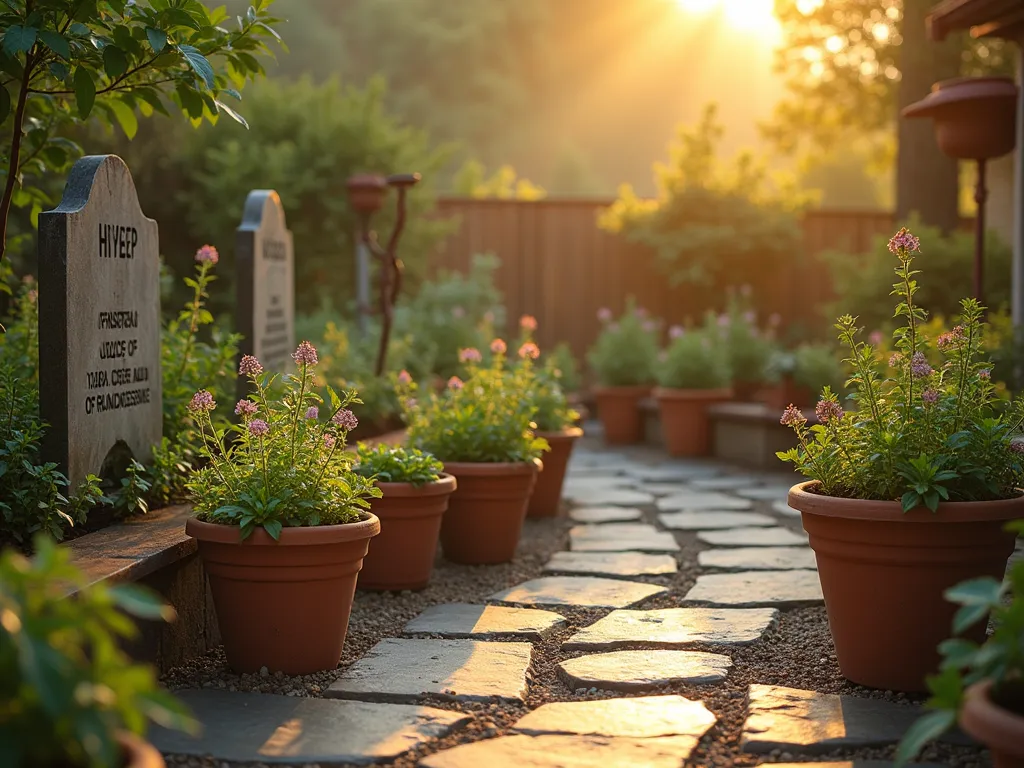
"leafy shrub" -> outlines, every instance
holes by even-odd
[[[779,348],[772,336],[770,329],[763,330],[758,327],[756,314],[749,301],[749,291],[745,289],[738,292],[730,291],[727,309],[718,319],[718,339],[728,359],[728,366],[734,386],[741,388],[755,387],[763,383],[771,383],[776,379],[770,363]],[[713,326],[709,326],[709,333],[713,333]]]
[[[188,486],[194,497],[196,517],[201,521],[240,526],[242,540],[261,526],[276,540],[284,527],[328,525],[355,522],[369,506],[367,499],[379,497],[381,492],[367,479],[351,471],[353,457],[344,450],[347,434],[359,424],[349,407],[359,399],[352,390],[340,397],[330,388],[330,417],[321,421],[319,410],[324,401],[314,390],[313,367],[319,362],[315,348],[304,340],[293,355],[299,369],[297,374],[288,374],[280,397],[270,394],[278,377],[264,373],[260,362],[250,355],[243,356],[238,373],[246,375],[254,392],[236,404],[235,413],[243,418],[241,423],[218,429],[210,417],[217,404],[209,390],[199,390],[188,406],[198,421],[209,465],[198,472]],[[230,446],[225,445],[225,435],[229,433],[236,437]]]
[[[143,734],[149,718],[167,727],[194,730],[196,725],[173,697],[161,689],[151,668],[134,664],[121,647],[122,640],[134,637],[137,629],[120,611],[145,619],[173,619],[173,610],[143,588],[129,584],[110,587],[99,584],[88,586],[88,579],[70,563],[71,553],[42,535],[35,539],[36,556],[30,560],[10,550],[0,555],[0,699],[4,702],[0,731],[0,764],[7,766],[45,766],[72,765],[84,768],[117,768],[123,763],[115,736],[120,730]],[[75,600],[67,597],[68,588],[77,588]]]
[[[567,394],[579,392],[581,387],[579,364],[569,344],[565,342],[560,342],[553,347],[550,353],[542,354],[545,367],[550,364],[553,370],[558,373],[559,382],[561,387]]]
[[[560,432],[574,425],[581,415],[570,407],[561,383],[562,375],[555,357],[550,357],[538,366],[534,365],[534,355],[539,356],[541,351],[533,341],[533,333],[537,328],[537,322],[534,317],[527,315],[520,319],[521,336],[518,342],[519,360],[518,366],[526,369],[518,379],[526,388],[521,396],[531,400],[537,409],[533,420],[537,430],[541,432]]]
[[[661,387],[678,389],[709,390],[729,387],[730,373],[728,361],[715,342],[717,335],[714,330],[714,320],[712,316],[704,329],[687,330],[677,325],[670,329],[670,343],[660,358],[657,368],[657,379]]]
[[[443,464],[430,454],[416,449],[410,449],[400,446],[379,445],[372,447],[361,443],[357,449],[357,462],[353,469],[359,475],[379,482],[400,483],[409,483],[417,487],[437,481],[443,469]]]
[[[794,353],[793,380],[796,385],[808,389],[813,393],[820,392],[827,386],[838,394],[843,393],[845,377],[840,359],[834,346],[830,344],[804,344],[797,347]]]
[[[613,321],[611,311],[603,307],[597,314],[604,326],[587,356],[588,362],[600,383],[605,386],[627,386],[652,384],[655,378],[654,370],[658,349],[657,333],[658,323],[650,318],[644,309],[636,306],[634,298],[629,297],[625,310],[619,319]]]

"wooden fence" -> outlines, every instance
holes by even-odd
[[[432,260],[431,269],[467,270],[473,254],[492,252],[502,260],[497,282],[504,295],[511,325],[523,314],[535,315],[540,325],[538,342],[544,347],[566,340],[578,356],[582,356],[598,332],[597,310],[605,306],[618,313],[629,296],[667,323],[682,323],[688,318],[699,318],[706,309],[722,309],[724,297],[706,289],[671,285],[649,252],[597,227],[597,216],[609,200],[558,200],[523,201],[444,198],[439,203],[439,215],[455,218],[459,225]],[[892,234],[894,217],[890,212],[813,211],[804,216],[804,255],[795,255],[792,265],[771,275],[755,274],[738,275],[735,283],[756,285],[758,309],[765,314],[777,312],[788,325],[820,322],[820,307],[831,293],[830,277],[816,255],[832,249],[858,254],[869,250],[876,236]]]

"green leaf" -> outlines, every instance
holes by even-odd
[[[986,618],[990,611],[990,606],[986,605],[965,605],[958,609],[954,617],[952,628],[953,634],[960,634],[970,627]]]
[[[965,605],[983,605],[990,607],[997,605],[1001,599],[1002,587],[1000,582],[990,577],[981,577],[962,582],[946,590],[943,594],[947,600]]]
[[[54,52],[66,60],[70,60],[71,56],[69,44],[66,38],[54,31],[50,30],[40,30],[38,36],[41,41]]]
[[[0,124],[3,123],[11,112],[11,100],[9,94],[5,87],[0,87]]]
[[[75,71],[73,79],[74,90],[80,118],[86,119],[91,112],[95,101],[96,92],[95,85],[91,74],[87,68],[83,66],[79,66]]]
[[[213,89],[215,83],[215,74],[213,68],[199,50],[192,46],[186,45],[179,45],[178,49],[189,63],[192,68],[200,77],[204,82],[207,88]]]
[[[905,513],[910,511],[918,506],[920,502],[920,496],[917,492],[910,490],[903,495],[901,500],[902,510]]]
[[[165,16],[175,25],[180,26],[185,26],[197,31],[201,29],[201,25],[185,10],[178,8],[169,8],[164,11]]]
[[[5,53],[12,56],[29,51],[34,45],[36,40],[37,30],[29,26],[14,25],[8,28],[4,35],[2,48]]]
[[[109,106],[122,129],[129,140],[133,139],[137,132],[138,128],[138,120],[132,107],[128,104],[121,100],[116,99],[109,102]]]
[[[154,52],[159,53],[166,47],[168,40],[166,32],[152,27],[146,27],[145,31],[148,40]]]
[[[249,128],[247,121],[237,112],[223,103],[224,102],[215,99],[215,103],[219,110],[223,111],[230,117],[247,129]]]
[[[269,535],[275,540],[279,540],[283,526],[280,520],[271,520],[264,523],[264,528]]]
[[[956,711],[940,710],[926,714],[920,718],[908,729],[900,743],[895,754],[895,760],[896,766],[902,766],[919,754],[926,744],[936,739],[952,727],[956,719]]]
[[[123,610],[136,617],[146,619],[161,619],[165,621],[172,621],[176,615],[174,609],[163,601],[159,595],[136,584],[121,584],[110,588],[109,592],[117,605]]]
[[[118,47],[111,45],[107,45],[103,50],[103,55],[104,69],[106,73],[111,80],[115,80],[123,75],[128,70],[128,62],[125,53]]]
[[[63,62],[56,61],[49,63],[49,69],[54,78],[62,82],[66,80],[70,71],[68,65]]]

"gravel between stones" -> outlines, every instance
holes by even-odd
[[[220,648],[166,673],[162,681],[172,689],[207,687],[301,696],[319,696],[349,666],[382,638],[400,636],[403,626],[429,605],[450,602],[483,603],[487,595],[542,575],[542,567],[552,553],[567,548],[567,532],[573,522],[564,516],[555,519],[527,520],[515,562],[497,566],[459,566],[438,558],[430,587],[421,592],[357,593],[340,668],[308,676],[236,675],[227,668]],[[703,701],[720,720],[705,736],[684,766],[691,768],[710,766],[753,766],[763,762],[816,762],[845,759],[891,759],[894,749],[835,750],[825,755],[800,755],[777,751],[767,755],[752,755],[739,752],[740,733],[746,716],[748,683],[758,683],[879,698],[905,703],[922,699],[897,693],[867,689],[847,682],[839,673],[824,607],[783,611],[778,627],[754,645],[726,650],[734,664],[726,681],[707,685],[668,685],[656,693],[677,694]],[[373,764],[413,768],[425,755],[466,742],[508,734],[512,725],[529,710],[553,701],[594,700],[632,695],[592,689],[569,690],[558,674],[558,662],[585,653],[560,651],[561,643],[579,630],[607,614],[609,610],[579,610],[559,606],[548,608],[566,617],[567,625],[534,645],[526,706],[487,704],[454,704],[436,697],[424,696],[422,703],[439,708],[468,712],[474,718],[466,727],[390,763]],[[680,571],[671,575],[634,578],[670,589],[639,604],[635,609],[680,607],[682,598],[704,570],[697,566],[697,552],[710,547],[697,541],[694,533],[675,532],[682,549],[677,555]],[[933,744],[918,759],[959,768],[985,768],[990,765],[987,754],[976,748]],[[261,763],[237,763],[169,754],[168,765],[195,768],[268,768]],[[780,524],[799,532],[800,518],[779,517]],[[653,506],[645,506],[644,522],[656,523],[657,512]],[[754,511],[772,514],[770,502],[755,502]],[[721,648],[695,645],[693,650],[723,653]],[[629,453],[659,458],[659,454],[641,449]],[[600,445],[586,438],[582,444],[592,450]]]

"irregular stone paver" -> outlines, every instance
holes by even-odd
[[[460,603],[433,605],[403,627],[404,634],[423,634],[440,635],[447,638],[467,638],[481,640],[500,638],[511,638],[537,640],[543,639],[567,622],[557,613],[541,610],[489,605],[475,605]]]
[[[719,467],[708,464],[692,464],[681,463],[652,466],[642,466],[629,470],[630,474],[641,480],[651,482],[685,482],[697,478],[705,478],[720,475],[724,471]]]
[[[697,643],[726,646],[745,646],[757,641],[778,622],[779,612],[771,608],[740,609],[702,608],[671,608],[644,611],[636,610],[615,610],[593,624],[582,629],[562,644],[564,651],[587,650],[604,650],[634,648],[641,645],[669,649],[682,649]]]
[[[678,483],[654,483],[646,482],[639,488],[657,497],[661,497],[674,495],[679,493],[684,486]]]
[[[698,742],[693,736],[682,736],[642,739],[590,736],[552,735],[537,736],[517,735],[473,742],[428,756],[418,764],[423,768],[479,768],[483,766],[529,768],[614,768],[629,766],[633,768],[679,768],[689,757]]]
[[[635,508],[610,506],[606,507],[598,506],[594,507],[578,507],[570,510],[569,515],[571,520],[581,523],[589,523],[593,524],[636,521],[642,519],[642,510]]]
[[[694,651],[664,650],[628,650],[583,656],[561,662],[558,668],[569,687],[574,689],[595,687],[604,690],[631,692],[650,691],[667,684],[682,683],[700,684],[718,682],[725,679],[733,662],[726,655]]]
[[[698,532],[697,536],[698,540],[711,545],[726,547],[757,547],[798,546],[807,544],[808,538],[781,527],[773,528],[742,528],[727,530]]]
[[[734,475],[730,474],[706,478],[695,478],[689,481],[690,487],[696,490],[705,491],[731,491],[760,485],[760,479],[749,475]]]
[[[895,768],[895,763],[887,761],[858,760],[843,762],[813,762],[791,763],[771,763],[772,768]],[[924,763],[909,763],[910,768],[945,768],[938,764]]]
[[[741,497],[757,501],[767,501],[786,500],[790,486],[781,486],[770,485],[764,486],[738,489],[735,493]]]
[[[550,573],[588,574],[623,577],[647,575],[658,575],[676,573],[678,568],[675,558],[669,555],[658,555],[635,552],[580,552],[556,552],[544,567],[544,571]]]
[[[511,642],[484,642],[475,640],[455,639],[450,640],[385,638],[347,669],[325,692],[324,696],[369,701],[408,702],[417,700],[424,693],[437,694],[456,701],[489,701],[493,699],[522,703],[526,693],[526,672],[531,660],[532,647],[529,643]]]
[[[601,490],[621,488],[635,488],[639,482],[635,479],[624,475],[610,475],[606,473],[602,476],[590,477],[579,477],[571,475],[567,477],[563,485],[563,494],[570,495]]]
[[[665,695],[628,698],[618,698],[590,701],[555,702],[543,705],[524,716],[511,728],[515,732],[532,735],[559,734],[594,735],[615,737],[644,738],[685,735],[700,738],[712,727],[718,718],[699,701],[694,701],[678,695]]]
[[[750,510],[754,503],[750,500],[715,492],[685,492],[658,499],[656,503],[657,508],[661,511],[667,512],[685,510]]]
[[[218,761],[230,761],[304,765],[312,763],[339,764],[364,764],[392,760],[419,746],[442,737],[472,718],[463,714],[429,707],[400,704],[386,704],[213,690],[187,690],[175,693],[203,725],[202,734],[196,737],[154,726],[149,732],[149,739],[161,752],[201,757],[209,754]]]
[[[766,753],[776,749],[809,753],[827,752],[837,748],[880,747],[896,743],[921,714],[920,707],[901,705],[882,699],[820,693],[790,688],[753,684],[749,688],[748,716],[743,728],[741,740],[742,749],[747,752]],[[963,734],[955,731],[942,736],[941,740],[956,743],[966,743]]]
[[[745,548],[728,548],[705,550],[698,554],[699,566],[724,570],[773,570],[816,569],[815,553],[808,547],[747,547]]]
[[[755,527],[771,527],[776,525],[776,520],[766,515],[750,512],[708,511],[682,511],[659,514],[658,519],[661,524],[667,528],[674,530],[685,530],[689,531]]]
[[[661,553],[680,551],[680,546],[671,533],[657,530],[653,525],[639,523],[608,524],[576,526],[569,530],[570,549],[577,551],[601,552],[632,551]]]
[[[776,513],[791,517],[800,517],[801,515],[800,511],[794,508],[789,506],[788,501],[784,498],[773,503],[772,508]]]
[[[621,471],[614,467],[605,466],[570,465],[566,474],[566,479],[577,479],[600,478],[608,477],[610,475],[622,475]]]
[[[589,506],[596,505],[610,505],[631,506],[652,504],[655,498],[649,493],[627,488],[603,487],[601,488],[582,488],[571,490],[563,491],[563,496],[572,503]]]
[[[824,602],[817,570],[791,570],[773,571],[765,570],[760,571],[701,575],[683,600],[688,603],[726,607],[800,607],[819,604]]]
[[[632,460],[626,455],[622,453],[609,451],[583,451],[578,449],[573,452],[570,462],[570,468],[589,467],[607,468],[613,470],[620,469],[625,466],[633,464]]]
[[[488,597],[488,601],[537,605],[563,605],[592,608],[626,608],[654,595],[668,592],[665,588],[643,583],[595,577],[548,576],[531,580],[510,589],[501,591]]]

